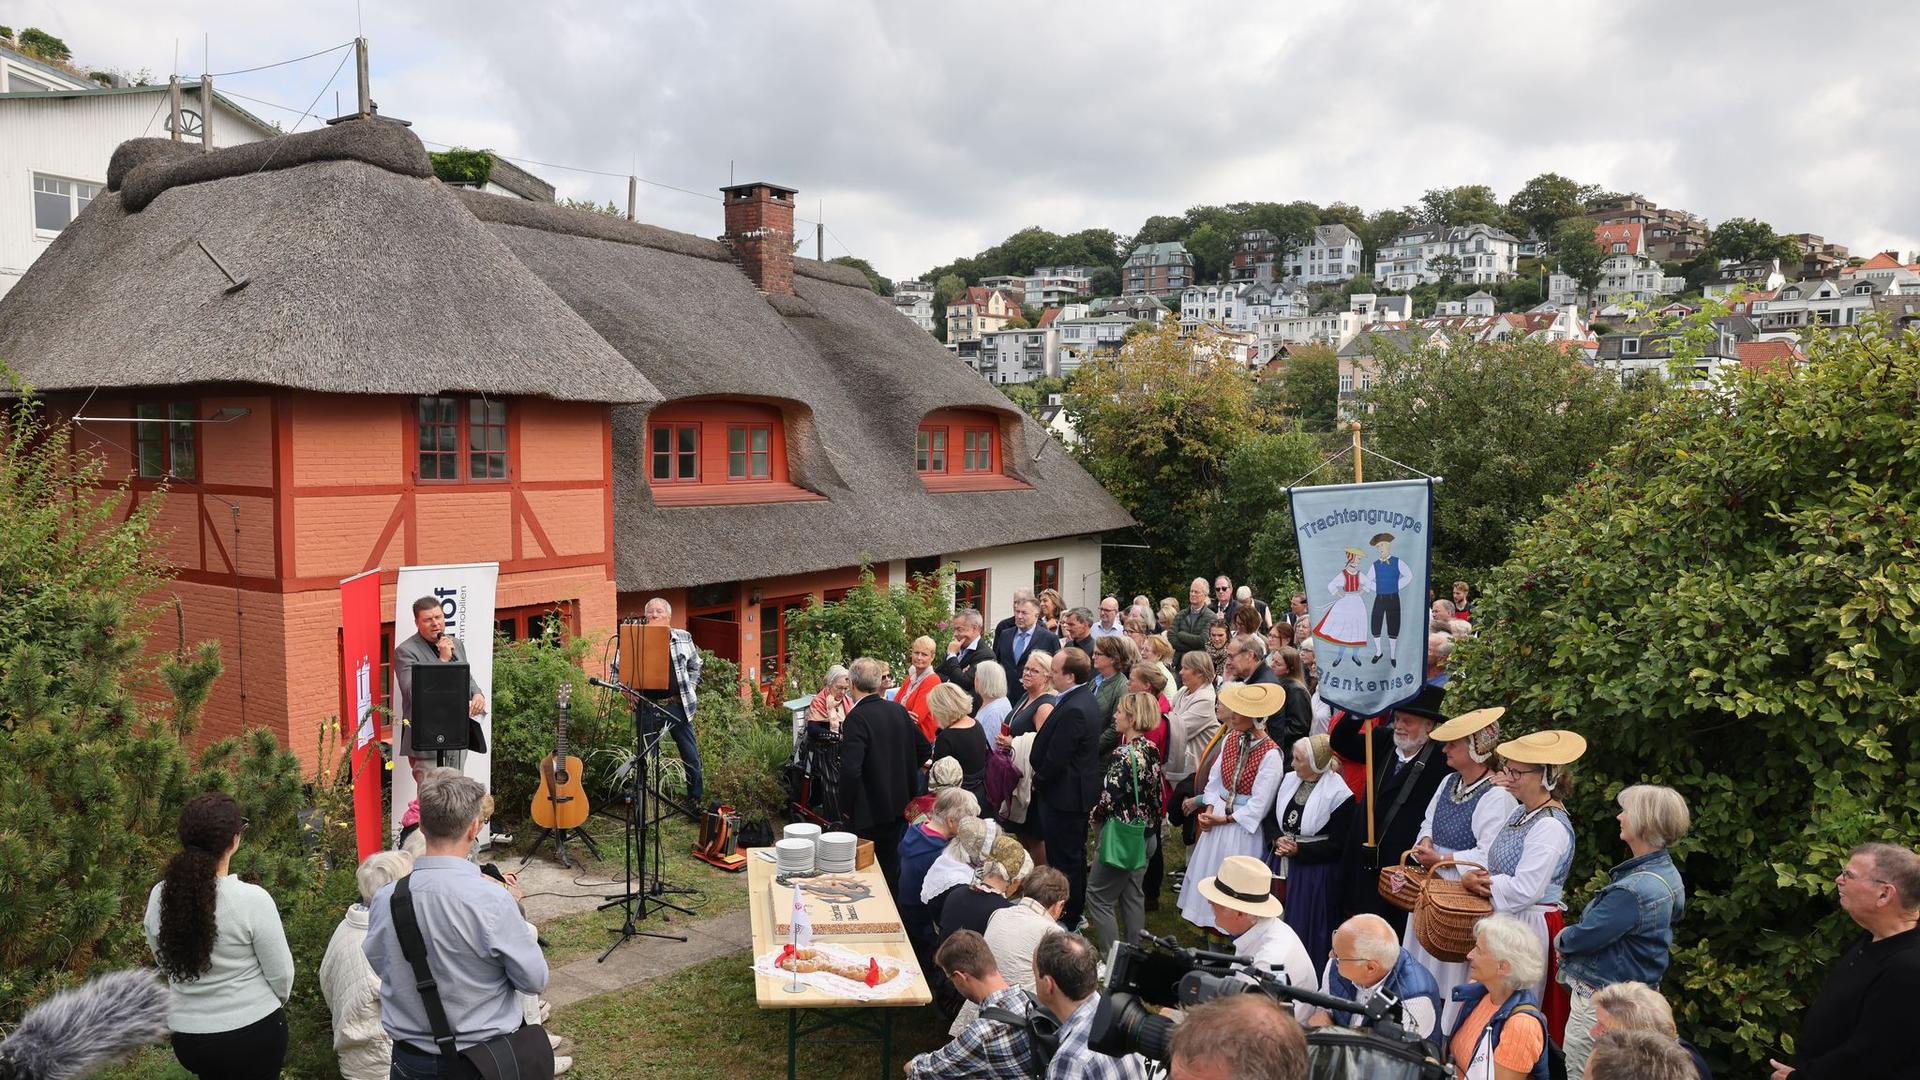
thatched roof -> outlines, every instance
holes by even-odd
[[[109,176],[116,188],[94,200],[0,301],[0,357],[44,391],[213,383],[260,384],[329,392],[410,394],[467,391],[592,401],[653,402],[661,395],[505,248],[432,173],[419,140],[398,125],[372,120],[207,152],[181,152],[166,140],[135,140],[117,151]],[[234,291],[201,244],[247,286]]]
[[[1127,513],[1031,419],[869,288],[863,274],[847,267],[796,259],[793,297],[760,294],[721,242],[586,212],[447,187],[428,177],[418,140],[396,124],[357,123],[202,155],[135,140],[115,155],[112,183],[0,303],[0,352],[42,390],[240,381],[355,394],[469,390],[615,402],[616,565],[619,588],[632,591],[759,578],[1098,532],[1131,524]],[[657,507],[645,478],[642,436],[647,412],[660,401],[711,396],[757,399],[783,411],[791,479],[825,498],[772,504]],[[1006,472],[1029,486],[1010,490],[930,493],[913,469],[916,429],[928,412],[958,407],[999,415]],[[196,239],[251,284],[234,293]]]
[[[1123,527],[1132,519],[1039,425],[870,289],[857,269],[796,259],[794,297],[763,296],[731,261],[723,243],[603,216],[462,192],[462,198],[511,250],[671,399],[708,396],[753,397],[782,409],[793,480],[827,497],[824,501],[716,506],[656,506],[646,481],[643,457],[645,409],[620,407],[615,414],[616,576],[623,592],[802,573],[854,564],[865,555],[877,561],[922,557]],[[1001,416],[1006,470],[1031,485],[1030,489],[930,494],[914,470],[915,435],[925,414],[944,408],[981,409]]]

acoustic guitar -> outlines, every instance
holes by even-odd
[[[533,797],[530,812],[532,818],[541,828],[563,830],[577,828],[587,820],[591,811],[582,785],[582,764],[579,758],[568,754],[567,729],[571,684],[562,681],[557,695],[556,744],[554,753],[546,757],[540,765],[541,784]]]

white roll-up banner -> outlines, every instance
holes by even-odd
[[[488,711],[478,718],[492,748],[492,680],[495,600],[499,564],[491,563],[400,567],[395,588],[394,639],[395,648],[418,633],[412,605],[421,598],[437,599],[446,622],[445,633],[454,636],[462,646],[472,676],[487,699]],[[392,776],[392,820],[396,834],[405,811],[415,798],[415,784],[408,761],[396,759]],[[468,752],[462,770],[491,789],[490,755]],[[403,716],[397,673],[389,690],[394,717]]]

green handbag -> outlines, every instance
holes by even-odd
[[[1128,823],[1112,815],[1103,823],[1099,837],[1099,860],[1104,864],[1128,872],[1143,870],[1148,862],[1146,843],[1147,823]],[[1139,802],[1139,772],[1136,756],[1132,780],[1135,805]]]

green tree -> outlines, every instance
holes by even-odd
[[[1509,216],[1489,186],[1476,184],[1428,190],[1422,197],[1419,212],[1421,223],[1432,225],[1459,226],[1477,222],[1500,226],[1507,222]]]
[[[1582,292],[1590,297],[1600,280],[1604,263],[1608,256],[1601,249],[1596,239],[1592,223],[1583,217],[1571,217],[1561,221],[1552,234],[1554,256],[1560,273],[1576,280]]]
[[[456,147],[446,151],[429,153],[429,158],[437,178],[444,182],[452,184],[483,185],[488,182],[496,158],[490,151]],[[588,207],[597,210],[597,206]]]
[[[1762,1075],[1767,1057],[1789,1059],[1807,995],[1858,928],[1836,908],[1834,878],[1855,843],[1883,839],[1910,846],[1920,821],[1920,748],[1911,704],[1920,688],[1920,564],[1910,556],[1920,524],[1920,460],[1912,452],[1915,402],[1920,399],[1920,337],[1871,331],[1814,338],[1808,363],[1793,373],[1734,376],[1713,393],[1674,393],[1601,463],[1516,537],[1511,558],[1486,579],[1474,619],[1479,638],[1462,650],[1448,695],[1455,708],[1500,704],[1532,725],[1574,727],[1590,741],[1571,809],[1575,822],[1606,822],[1620,787],[1641,781],[1675,786],[1692,807],[1692,832],[1674,849],[1689,890],[1663,989],[1717,1075]],[[1574,911],[1625,851],[1607,828],[1582,834],[1568,890]]]
[[[1581,199],[1581,186],[1563,175],[1548,172],[1537,175],[1525,183],[1508,201],[1506,208],[1512,219],[1530,235],[1543,240],[1552,238],[1557,226],[1563,219],[1579,216],[1584,209]]]
[[[222,670],[217,644],[186,645],[158,662],[143,649],[143,615],[164,597],[154,515],[166,496],[157,492],[125,519],[116,511],[129,493],[107,482],[104,459],[73,446],[68,425],[48,422],[30,394],[0,412],[0,583],[4,583],[8,618],[0,621],[0,806],[0,881],[6,881],[10,899],[0,906],[0,1023],[12,1023],[32,1003],[99,970],[143,964],[150,958],[141,929],[148,891],[179,844],[175,832],[180,807],[192,796],[216,788],[241,797],[253,824],[232,869],[280,898],[298,963],[311,972],[325,944],[300,936],[311,914],[330,932],[340,910],[316,911],[338,895],[339,877],[325,874],[323,859],[341,857],[326,831],[312,838],[300,818],[308,803],[298,762],[268,731],[256,729],[191,750],[201,713]],[[288,1004],[296,1040],[329,1047],[327,1013],[309,976]],[[351,858],[352,830],[343,829],[347,859]]]
[[[1450,254],[1439,254],[1428,260],[1428,267],[1439,275],[1438,285],[1442,291],[1452,286],[1461,268],[1459,257]]]
[[[1797,256],[1798,250],[1792,240],[1776,234],[1771,225],[1754,219],[1738,217],[1728,219],[1712,230],[1707,251],[1716,258],[1743,262],[1776,258],[1788,260]]]
[[[1196,342],[1180,339],[1178,324],[1170,321],[1131,338],[1115,361],[1082,367],[1067,387],[1063,403],[1081,438],[1075,452],[1093,475],[1139,521],[1138,536],[1149,550],[1120,549],[1110,561],[1114,575],[1156,595],[1169,595],[1192,566],[1201,561],[1199,529],[1213,491],[1222,479],[1224,462],[1239,441],[1263,427],[1278,426],[1278,417],[1262,415],[1253,404],[1253,378],[1238,364],[1195,364],[1194,351],[1215,345],[1213,332],[1202,329]]]
[[[1400,209],[1385,209],[1374,213],[1367,218],[1364,230],[1360,230],[1364,253],[1363,265],[1370,270],[1374,266],[1379,248],[1409,228],[1415,220],[1410,208]]]
[[[1116,296],[1120,290],[1120,277],[1117,269],[1111,266],[1097,266],[1094,271],[1089,284],[1090,296]]]
[[[1410,353],[1383,351],[1371,388],[1361,394],[1368,445],[1391,458],[1445,479],[1436,499],[1435,563],[1450,573],[1466,573],[1498,564],[1507,557],[1515,529],[1541,512],[1543,501],[1560,494],[1643,419],[1661,384],[1652,379],[1626,387],[1565,352],[1558,343],[1526,341],[1483,343],[1454,337],[1442,345],[1416,345]]]
[[[903,672],[912,640],[923,635],[937,637],[951,611],[954,564],[944,564],[935,574],[885,586],[878,585],[870,564],[863,563],[859,583],[840,601],[823,603],[817,600],[787,615],[790,647],[807,658],[807,667],[797,662],[789,665],[789,692],[817,692],[828,667],[866,655],[881,660]]]
[[[1286,410],[1306,429],[1312,431],[1328,431],[1336,425],[1338,410],[1338,361],[1336,352],[1327,345],[1316,344],[1294,348],[1278,375]]]
[[[849,255],[844,255],[828,260],[834,264],[850,267],[859,271],[867,278],[870,288],[880,296],[893,296],[895,287],[891,281],[877,272],[868,261]]]
[[[1320,441],[1294,425],[1276,433],[1255,433],[1239,441],[1221,463],[1221,482],[1211,489],[1212,497],[1206,511],[1204,539],[1186,576],[1227,574],[1236,582],[1250,584],[1258,595],[1269,597],[1286,595],[1299,586],[1299,559],[1286,488],[1326,457]]]
[[[1230,261],[1234,236],[1229,232],[1209,223],[1202,225],[1189,234],[1184,242],[1195,261],[1195,281],[1213,281],[1224,277]]]
[[[1187,221],[1181,217],[1165,215],[1155,215],[1148,218],[1136,233],[1131,242],[1125,245],[1126,250],[1130,252],[1141,245],[1168,242],[1179,240],[1191,230]]]
[[[954,273],[948,273],[939,277],[935,282],[932,304],[936,325],[936,334],[941,341],[947,340],[946,311],[954,297],[964,292],[968,287],[964,278]]]
[[[64,63],[71,60],[72,52],[63,40],[49,33],[34,27],[29,27],[21,31],[17,40],[21,52],[31,57],[56,63]]]

